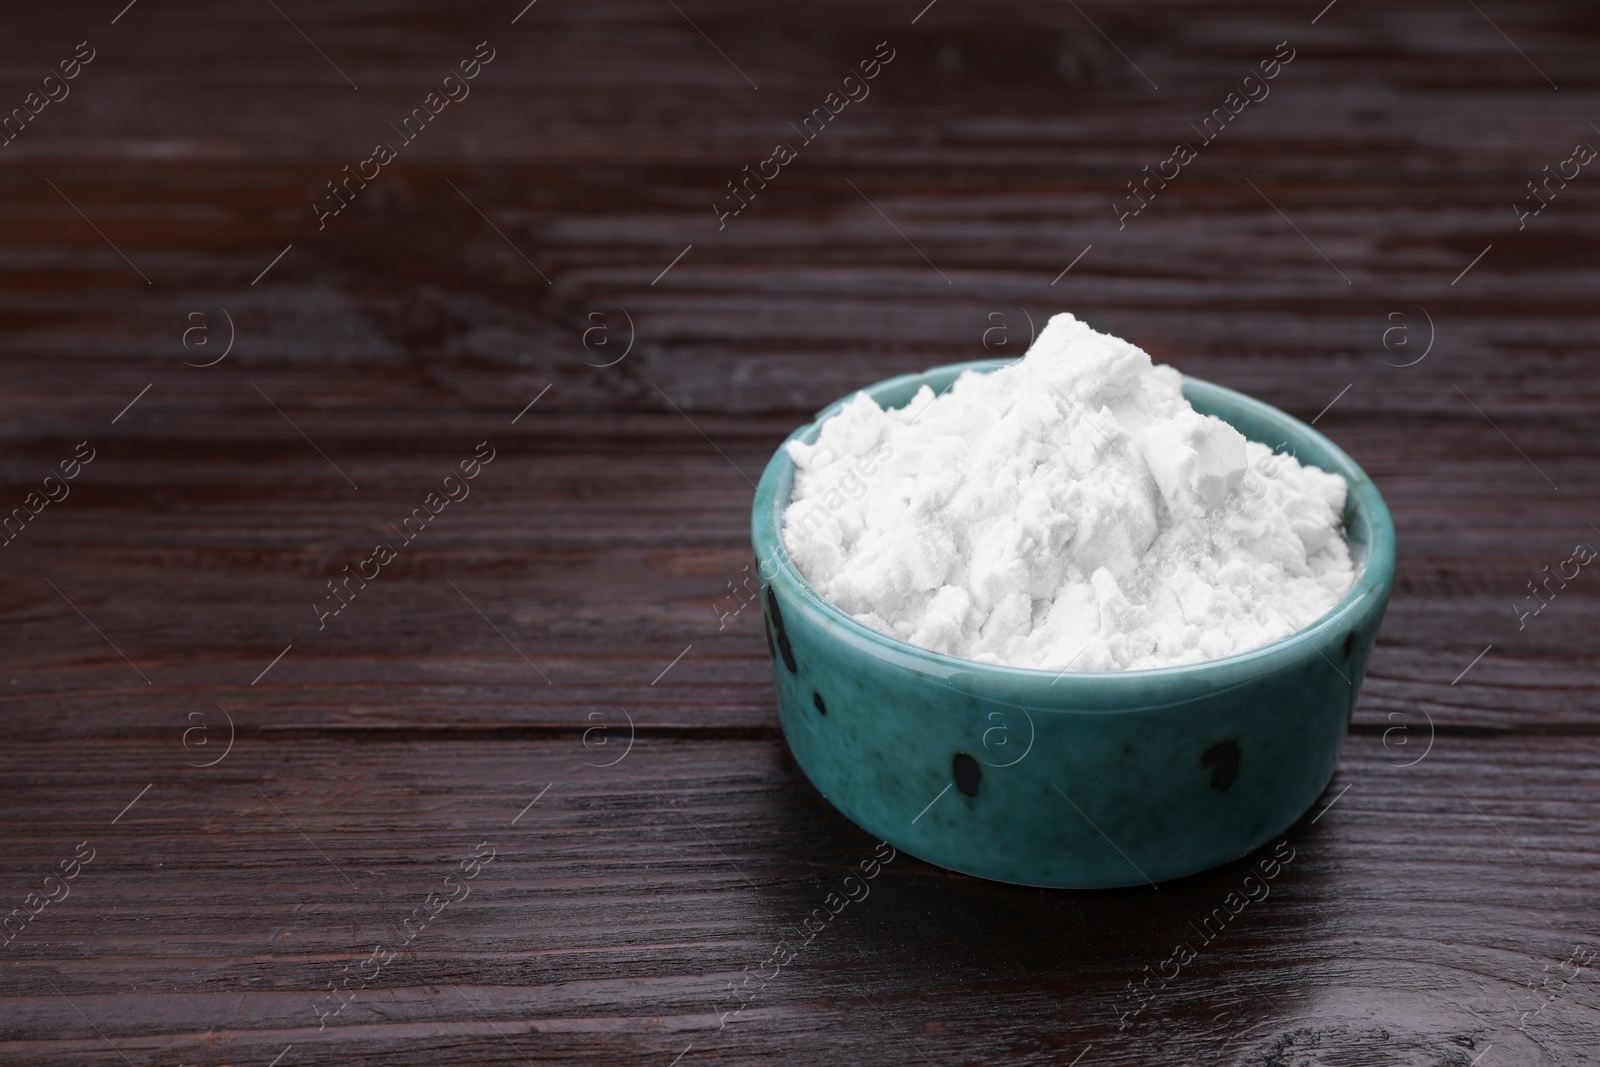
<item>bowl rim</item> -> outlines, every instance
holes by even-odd
[[[908,659],[921,668],[945,677],[980,676],[1022,696],[1042,686],[1047,704],[1056,704],[1087,683],[1105,695],[1144,691],[1186,681],[1204,683],[1209,694],[1242,685],[1273,670],[1302,662],[1296,647],[1307,641],[1319,656],[1318,642],[1354,631],[1366,618],[1381,613],[1393,585],[1396,551],[1395,529],[1387,504],[1367,473],[1328,437],[1280,409],[1248,395],[1180,372],[1186,399],[1191,385],[1207,400],[1225,403],[1314,443],[1328,462],[1313,464],[1342,475],[1347,483],[1347,514],[1363,516],[1368,535],[1366,557],[1357,564],[1351,588],[1339,602],[1305,628],[1258,647],[1199,663],[1124,671],[1062,671],[988,663],[926,649],[863,624],[819,594],[791,558],[782,537],[783,513],[790,501],[776,502],[778,485],[787,471],[792,482],[794,467],[786,445],[815,431],[861,391],[879,402],[879,394],[948,377],[952,383],[966,371],[990,372],[1017,360],[977,360],[943,365],[885,379],[837,399],[787,436],[764,468],[752,505],[752,535],[760,580],[769,586],[780,577],[799,591],[805,606],[871,649],[879,659]],[[1161,703],[1187,703],[1191,697]]]

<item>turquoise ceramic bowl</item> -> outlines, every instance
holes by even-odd
[[[1343,522],[1357,570],[1352,590],[1310,628],[1256,650],[1196,665],[1118,673],[1054,672],[987,665],[918,648],[858,623],[813,590],[790,559],[780,537],[782,511],[790,499],[794,468],[783,448],[769,461],[755,496],[753,530],[783,732],[798,765],[825,798],[862,829],[908,853],[945,868],[999,881],[1050,887],[1110,887],[1152,883],[1195,873],[1240,857],[1280,835],[1308,810],[1329,783],[1394,579],[1395,534],[1388,508],[1371,480],[1345,453],[1309,426],[1255,399],[1196,379],[1184,378],[1184,392],[1197,411],[1221,417],[1248,437],[1344,476],[1350,485]],[[885,407],[904,406],[922,384],[940,392],[964,370],[994,370],[995,363],[968,363],[890,379],[865,390]],[[790,436],[810,443],[843,399]]]

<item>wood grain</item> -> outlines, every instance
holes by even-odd
[[[941,871],[902,855],[884,867],[868,898],[850,906],[722,1030],[717,1017],[738,1007],[725,985],[757,967],[874,844],[812,793],[777,741],[641,740],[611,769],[582,741],[252,739],[213,769],[184,769],[178,742],[86,742],[73,751],[70,788],[59,743],[13,745],[4,761],[14,870],[45,872],[80,839],[98,850],[68,899],[46,911],[10,948],[7,1062],[117,1062],[72,1004],[127,1052],[183,1062],[264,1062],[290,1043],[298,1062],[331,1063],[351,1054],[403,1064],[448,1052],[481,1063],[591,1058],[647,1064],[694,1044],[693,1056],[728,1063],[795,1052],[823,1057],[871,1046],[871,1062],[919,1063],[917,1048],[951,1062],[1058,1063],[1091,1042],[1104,1063],[1271,1061],[1268,1049],[1313,1048],[1324,1062],[1449,1063],[1494,1044],[1513,1062],[1587,1063],[1600,1029],[1600,995],[1587,969],[1520,1032],[1531,983],[1593,939],[1597,741],[1584,739],[1553,748],[1543,738],[1447,739],[1411,768],[1377,738],[1353,737],[1328,797],[1286,837],[1294,857],[1267,895],[1206,944],[1191,930],[1252,872],[1249,860],[1151,890],[1063,893],[1007,887]],[[361,959],[482,840],[499,850],[464,900],[446,911],[322,1032],[311,1006],[345,964]],[[1118,1018],[1138,1003],[1127,990],[1185,939],[1202,951],[1124,1030]],[[153,777],[158,784],[114,826],[109,821]]]
[[[19,7],[0,36],[0,116],[87,38],[97,56],[0,154],[0,515],[86,440],[96,459],[0,553],[0,887],[15,908],[84,840],[96,857],[0,959],[0,1063],[188,1065],[856,1062],[874,1064],[1570,1065],[1600,1063],[1600,998],[1592,968],[1562,964],[1595,944],[1596,579],[1586,571],[1523,626],[1528,585],[1600,531],[1594,440],[1600,203],[1582,173],[1518,228],[1528,183],[1596,137],[1598,19],[1581,4],[1226,3],[808,5],[760,10],[718,1],[223,4]],[[1318,422],[1386,493],[1401,539],[1396,585],[1334,786],[1287,837],[1297,859],[1123,1029],[1138,983],[1249,873],[1249,860],[1153,890],[1061,894],[983,883],[903,857],[721,1030],[739,984],[874,844],[815,795],[785,754],[765,647],[751,610],[720,619],[749,559],[750,484],[790,429],[839,396],[890,375],[1020,351],[1047,316],[1067,309],[1164,360]],[[392,566],[321,630],[311,604],[483,440],[497,458]],[[310,205],[482,40],[496,50],[481,76],[322,230]],[[722,229],[712,205],[881,41],[896,54],[854,103]],[[483,840],[496,861],[322,1031],[312,1007]],[[1114,205],[1284,40],[1296,57],[1183,172],[1120,229]]]

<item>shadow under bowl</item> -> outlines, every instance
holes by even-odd
[[[929,651],[870,629],[818,595],[791,560],[781,539],[783,512],[791,497],[795,467],[782,447],[765,468],[753,505],[753,537],[784,736],[801,769],[828,802],[865,831],[929,863],[984,878],[1033,886],[1091,888],[1146,884],[1186,876],[1241,857],[1284,833],[1322,793],[1330,780],[1393,583],[1396,539],[1388,507],[1364,471],[1321,433],[1269,405],[1213,384],[1185,376],[1183,390],[1195,410],[1222,418],[1248,437],[1344,477],[1349,487],[1343,521],[1356,571],[1353,587],[1336,606],[1305,630],[1250,651],[1194,665],[1124,672],[1058,672],[990,665]],[[884,407],[903,407],[924,383],[938,393],[964,371],[991,371],[997,364],[977,361],[889,379],[864,390]],[[790,436],[810,443],[847,397]]]

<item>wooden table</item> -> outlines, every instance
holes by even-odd
[[[0,1062],[8,1064],[976,1064],[1523,1065],[1600,1063],[1596,631],[1600,575],[1588,570],[1534,602],[1529,589],[1600,533],[1595,453],[1599,179],[1572,160],[1575,143],[1599,144],[1594,14],[1579,3],[1286,4],[820,3],[765,10],[718,0],[424,4],[112,0],[7,11],[0,106],[27,108],[0,150],[0,381],[5,451],[3,581],[3,908],[29,914],[0,959]],[[1375,477],[1393,509],[1402,546],[1395,592],[1333,787],[1286,839],[1296,857],[1272,889],[1173,977],[1162,963],[1251,868],[1249,860],[1154,889],[1042,892],[960,877],[902,855],[788,967],[762,964],[874,844],[810,789],[783,747],[759,615],[732,597],[748,566],[751,483],[782,436],[830,399],[894,373],[1020,350],[1048,314],[1071,309],[1178,367],[1312,418]],[[397,528],[475,454],[494,458],[408,542]],[[844,81],[879,55],[871,82]]]

